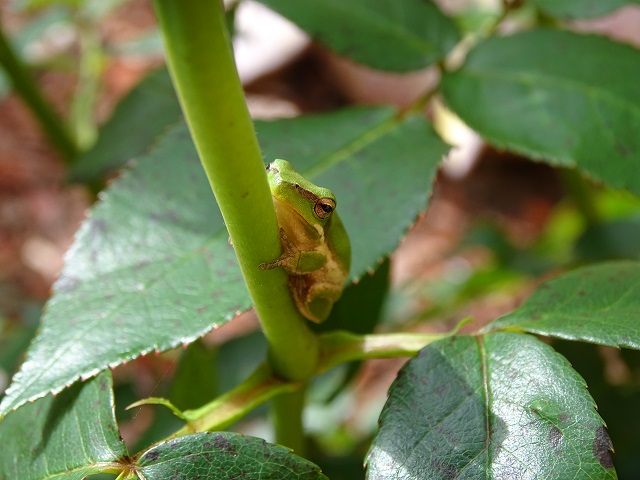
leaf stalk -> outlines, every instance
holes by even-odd
[[[49,141],[67,163],[71,164],[76,157],[78,152],[77,147],[66,127],[64,122],[44,97],[27,67],[21,60],[8,39],[0,24],[0,64],[10,79],[14,90],[25,103],[35,117]]]

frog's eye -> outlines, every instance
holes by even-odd
[[[274,163],[270,163],[266,165],[266,171],[271,173],[276,174],[278,173],[278,169],[275,167]]]
[[[314,211],[317,216],[321,219],[326,219],[332,214],[336,207],[335,201],[329,198],[320,198],[316,203],[314,207]]]

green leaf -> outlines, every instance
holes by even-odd
[[[401,2],[382,0],[311,0],[300,2],[285,0],[258,0],[295,23],[317,41],[327,46],[339,54],[376,69],[402,72],[421,69],[442,59],[459,40],[459,34],[453,22],[439,11],[431,0],[405,0]]]
[[[126,162],[147,152],[156,139],[167,127],[176,123],[182,118],[181,110],[166,69],[160,69],[150,74],[135,87],[118,105],[111,117],[101,129],[98,140],[92,148],[80,156],[69,171],[69,180],[75,182],[100,182],[106,174],[123,166]]]
[[[389,392],[389,397],[380,417],[380,428],[367,457],[368,479],[485,479],[528,478],[561,479],[572,478],[617,479],[613,468],[610,439],[582,378],[571,368],[566,360],[549,346],[527,335],[504,332],[482,336],[457,336],[430,345],[403,367]]]
[[[638,312],[640,312],[640,262],[621,261],[598,264],[577,269],[547,282],[537,289],[520,308],[488,325],[488,330],[507,329],[518,329],[537,334],[573,340],[578,340],[610,346],[618,346],[640,349],[640,326],[638,322]]]
[[[620,350],[581,342],[561,341],[553,341],[554,349],[565,356],[575,370],[579,372],[589,386],[589,391],[597,403],[600,415],[606,420],[608,432],[615,443],[615,468],[620,479],[633,479],[640,470],[640,461],[637,448],[640,443],[640,415],[636,414],[638,405],[640,405],[640,392],[638,380],[640,376],[640,351],[627,349]],[[612,369],[613,361],[617,367]]]
[[[528,0],[528,2],[535,5],[549,14],[557,17],[580,18],[586,18],[597,17],[613,11],[626,5],[636,4],[640,3],[640,0],[608,0],[604,1],[582,0]]]
[[[575,246],[576,253],[579,258],[589,262],[618,259],[640,259],[640,217],[610,221],[609,223],[604,223],[590,226],[578,240]]]
[[[27,359],[9,387],[0,407],[0,415],[48,392],[57,392],[81,377],[89,377],[102,370],[154,350],[164,350],[192,341],[213,328],[229,321],[237,311],[248,309],[251,304],[224,224],[185,126],[180,126],[167,135],[155,151],[143,159],[107,192],[80,229],[60,277],[54,286],[54,295],[48,303],[39,334],[28,352]]]
[[[224,343],[219,347],[217,361],[217,376],[219,380],[219,392],[226,392],[236,387],[250,376],[264,361],[268,352],[268,344],[262,332],[259,330],[244,336],[234,338]]]
[[[138,463],[139,472],[147,480],[163,480],[169,478],[223,480],[234,478],[246,480],[319,480],[328,478],[321,474],[319,467],[308,461],[291,453],[287,448],[269,444],[261,439],[228,432],[207,432],[183,436],[156,446],[143,454]]]
[[[640,78],[640,51],[605,38],[551,30],[538,30],[505,37],[488,39],[471,52],[462,68],[443,77],[442,90],[448,104],[465,122],[493,144],[559,165],[575,166],[584,172],[617,188],[625,188],[640,194],[640,177],[637,173],[640,155],[640,90],[632,79]]]
[[[170,401],[181,410],[194,409],[212,400],[219,393],[218,384],[218,373],[216,367],[216,361],[218,356],[216,347],[209,347],[202,341],[194,341],[182,355],[175,373],[171,388]]]
[[[83,384],[79,383],[55,397],[50,395],[9,414],[0,421],[0,437],[4,441],[0,453],[0,479],[39,480],[43,479],[80,480],[91,474],[105,470],[110,465],[118,469],[118,464],[126,455],[126,449],[120,438],[114,415],[111,375],[106,372]]]
[[[226,323],[239,311],[250,308],[250,301],[221,217],[185,126],[181,125],[171,130],[154,152],[145,157],[107,192],[80,230],[44,316],[42,328],[0,406],[0,415],[50,391],[56,392],[75,381],[153,350],[163,350],[190,342],[216,326]],[[351,109],[340,113],[260,124],[257,129],[272,159],[282,154],[317,184],[332,188],[338,199],[338,209],[351,239],[353,255],[351,275],[356,278],[375,266],[379,259],[391,252],[425,206],[439,160],[448,150],[422,116],[411,116],[399,120],[391,108]]]

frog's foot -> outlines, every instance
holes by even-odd
[[[279,235],[283,251],[282,255],[273,262],[265,263],[261,263],[258,267],[262,270],[272,269],[280,267],[284,268],[290,274],[297,272],[297,268],[301,253],[301,251],[290,241],[283,228],[280,226]]]

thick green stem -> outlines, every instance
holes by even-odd
[[[325,372],[342,363],[371,358],[391,358],[414,355],[427,345],[452,335],[466,322],[460,324],[453,332],[441,334],[401,333],[359,335],[345,331],[335,331],[326,333],[320,337],[321,351],[322,355],[319,367],[319,373]]]
[[[14,90],[28,106],[40,124],[45,134],[51,143],[69,164],[77,156],[77,148],[69,133],[66,129],[62,120],[56,113],[42,95],[26,66],[22,63],[13,49],[1,26],[0,27],[0,63],[10,79]]]
[[[297,381],[308,379],[316,369],[319,354],[317,340],[295,307],[287,286],[288,275],[281,269],[259,270],[258,264],[276,259],[281,252],[274,209],[262,158],[235,65],[224,21],[224,9],[221,0],[154,0],[155,9],[163,35],[168,66],[196,147],[223,216],[236,252],[244,278],[270,347],[270,361],[273,371],[285,379]]]
[[[271,402],[271,411],[277,443],[284,445],[294,450],[295,453],[301,456],[306,456],[306,445],[302,420],[302,415],[304,407],[306,388],[302,388],[297,391],[290,393],[284,394],[274,398]]]

